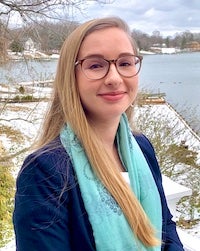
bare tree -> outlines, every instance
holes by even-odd
[[[42,47],[39,48],[48,53],[51,50],[59,50],[66,36],[76,27],[77,23],[69,21],[75,12],[82,16],[84,7],[87,5],[87,1],[81,0],[0,0],[0,62],[5,62],[9,58],[8,51],[10,45],[14,46],[15,51],[21,49],[26,40],[30,37]],[[88,2],[95,2],[101,4],[110,4],[114,2],[113,0],[88,0]]]
[[[52,18],[56,18],[62,13],[66,10],[69,11],[69,8],[75,8],[80,9],[80,5],[84,3],[86,1],[80,0],[10,0],[1,0],[0,3],[0,16],[4,15],[9,16],[13,13],[18,13],[18,15],[24,20],[22,21],[26,21],[29,19],[33,20],[33,18],[40,17],[44,17],[52,19]],[[114,1],[100,0],[93,0],[94,2],[98,2],[102,4],[106,4]]]

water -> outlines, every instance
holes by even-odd
[[[161,92],[166,94],[166,100],[178,110],[182,115],[197,132],[200,133],[200,51],[195,53],[190,53],[166,55],[145,55],[143,60],[142,67],[140,74],[140,89],[141,89],[156,93]],[[23,82],[35,80],[52,79],[55,73],[57,64],[57,60],[46,61],[29,61],[28,62],[18,61],[10,62],[5,65],[0,65],[0,83],[11,84],[9,83]]]
[[[47,79],[51,79],[54,77],[56,69],[57,64],[57,60],[35,60],[37,61],[31,60],[27,60],[26,62],[24,61],[11,61],[3,65],[0,65],[0,83],[4,83],[6,84],[24,82],[42,80]]]
[[[140,75],[140,88],[155,93],[161,92],[166,94],[166,100],[178,110],[181,114],[189,123],[192,127],[198,134],[200,131],[200,53],[187,53],[183,54],[161,55],[148,55],[144,56],[144,58]]]

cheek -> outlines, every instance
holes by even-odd
[[[138,77],[137,76],[135,77],[134,78],[131,82],[130,80],[129,87],[133,95],[137,95],[138,89]]]
[[[88,80],[83,77],[85,76],[78,76],[78,74],[76,79],[77,81],[77,86],[79,94],[80,99],[83,107],[86,108],[91,101],[95,95],[95,91],[93,86]]]

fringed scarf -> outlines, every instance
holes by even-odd
[[[65,125],[60,134],[61,141],[65,149],[70,157],[77,177],[85,207],[92,227],[97,251],[160,251],[162,246],[150,247],[144,246],[137,238],[132,231],[120,207],[98,178],[94,173],[85,152],[76,136],[69,125]],[[116,137],[119,155],[128,173],[132,190],[146,213],[151,223],[156,230],[158,239],[161,240],[162,224],[162,214],[160,198],[157,187],[149,167],[140,148],[132,134],[125,114],[123,114],[121,118]]]

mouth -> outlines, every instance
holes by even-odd
[[[127,92],[121,91],[117,91],[119,92],[112,92],[104,93],[97,95],[108,101],[117,101],[123,98],[126,93]]]

